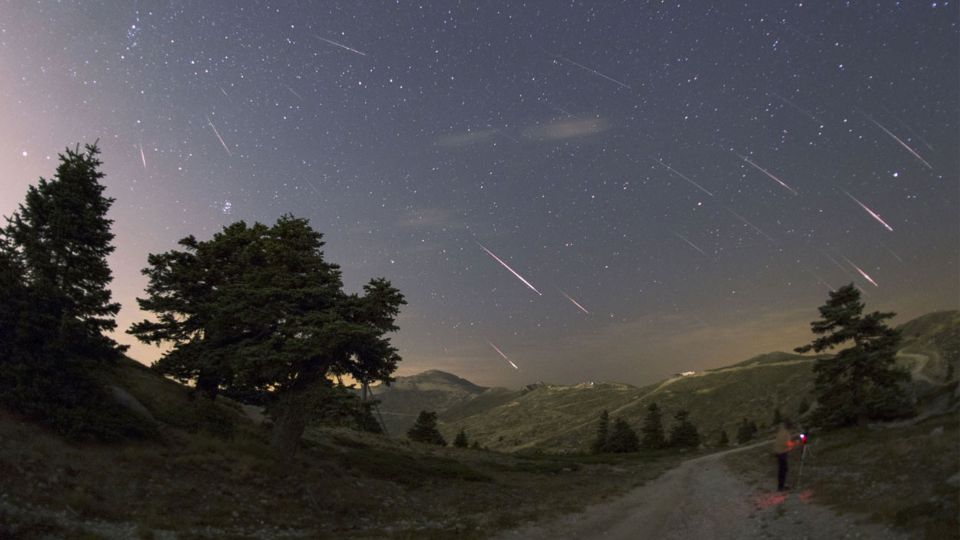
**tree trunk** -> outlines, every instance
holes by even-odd
[[[281,459],[290,459],[295,455],[301,437],[306,427],[306,410],[297,395],[290,395],[285,399],[283,404],[280,408],[279,414],[273,427],[271,438],[271,445],[275,452],[277,457]]]

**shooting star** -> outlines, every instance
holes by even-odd
[[[682,235],[676,232],[673,233],[687,244],[700,253],[705,256],[709,255],[703,250],[691,241]]]
[[[554,55],[555,57],[575,66],[608,80],[624,88],[632,90],[630,86],[614,78],[599,72],[584,65],[574,61],[561,55]]]
[[[562,290],[560,290],[561,294],[565,297],[578,308],[584,313],[589,315],[591,313],[574,299]]]
[[[218,86],[219,90],[221,91],[224,96],[230,98],[229,94],[226,91],[222,86]]]
[[[858,266],[854,263],[845,257],[840,256],[850,265],[860,273],[863,278],[864,278],[876,287],[880,286],[864,271]]]
[[[651,158],[651,159],[683,179],[702,191],[713,197],[714,194],[699,184],[675,169],[661,160],[655,158]]]
[[[790,100],[775,93],[770,92],[770,94],[782,102],[793,108],[809,118],[813,120],[819,124],[819,125],[823,125],[824,123],[821,119],[817,117],[808,111],[802,108]]]
[[[928,162],[917,152],[884,126],[865,113],[861,112],[867,119],[882,130],[889,136],[899,143],[905,149],[924,164],[928,169],[933,169],[933,166]]]
[[[877,221],[883,225],[888,231],[893,232],[894,229],[888,224],[875,212],[853,196],[849,193],[844,190],[842,190],[847,196],[855,202],[872,217]]]
[[[535,288],[532,284],[515,271],[505,262],[495,254],[484,246],[478,242],[476,242],[478,246],[482,248],[485,252],[493,258],[516,277],[520,280],[528,287],[542,297],[542,293]]]
[[[799,195],[796,191],[779,178],[768,171],[751,160],[747,157],[734,152],[734,154],[753,167],[763,173],[771,179],[775,181],[783,187],[788,190],[794,195]]]
[[[778,245],[776,241],[772,237],[748,220],[728,207],[724,206],[723,208],[725,209],[742,222],[750,227],[758,233],[763,236],[775,245]]]
[[[140,143],[139,146],[139,151],[142,163],[145,170],[147,169],[147,165],[143,148],[142,143]]]
[[[367,56],[367,53],[365,53],[338,42],[322,37],[318,35],[314,35],[319,39],[327,43],[332,45],[363,56]]]
[[[302,101],[303,101],[303,97],[291,87],[286,85],[284,85],[292,94]]]
[[[206,118],[209,126],[211,127],[219,141],[229,156],[232,157],[232,154],[230,150],[222,137],[216,127],[210,119],[208,115]]]
[[[509,359],[505,353],[499,349],[496,345],[489,341],[486,342],[506,361],[516,370],[521,370],[513,361]]]

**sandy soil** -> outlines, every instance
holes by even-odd
[[[536,523],[497,535],[498,540],[523,539],[628,539],[647,538],[670,539],[757,539],[768,538],[812,539],[835,538],[896,539],[907,537],[880,525],[867,523],[855,516],[840,516],[828,509],[811,502],[812,493],[806,490],[781,492],[757,490],[735,475],[720,458],[724,455],[771,442],[766,441],[757,444],[686,461],[679,467],[613,501],[590,507],[582,513],[568,515],[547,523]],[[771,485],[775,485],[775,478],[771,477]]]

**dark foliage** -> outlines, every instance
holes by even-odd
[[[312,392],[332,375],[349,375],[362,382],[387,381],[400,359],[386,334],[398,329],[394,322],[404,297],[384,279],[373,279],[365,286],[363,295],[344,293],[339,267],[324,260],[322,235],[312,229],[306,220],[284,215],[273,225],[234,223],[206,242],[188,236],[179,242],[183,250],[150,255],[144,273],[149,279],[146,298],[138,299],[142,309],[155,313],[156,319],[135,323],[128,332],[148,343],[173,343],[173,349],[154,365],[159,371],[185,382],[195,382],[199,391],[212,398],[222,390],[265,402],[276,420],[272,443],[281,455],[292,455],[308,420],[307,415],[316,396]],[[373,427],[368,418],[363,424]]]
[[[454,440],[453,446],[459,448],[467,448],[469,444],[467,436],[463,428],[461,428]]]
[[[591,443],[591,452],[595,454],[603,453],[607,451],[609,435],[609,412],[605,409],[599,414],[597,430],[594,440]]]
[[[656,449],[665,447],[667,442],[662,421],[662,415],[660,410],[656,403],[652,403],[647,407],[647,411],[641,431],[642,447],[650,449]]]
[[[818,336],[810,344],[796,348],[797,352],[822,352],[838,347],[847,347],[838,351],[834,357],[818,359],[814,367],[816,377],[815,390],[818,406],[812,413],[812,422],[823,427],[838,427],[856,424],[863,426],[870,420],[888,420],[912,415],[912,408],[903,386],[909,379],[909,373],[895,365],[895,355],[901,340],[899,331],[887,326],[884,321],[893,317],[894,313],[875,312],[864,315],[860,292],[852,283],[829,293],[828,301],[818,309],[822,318],[811,323],[812,332]]]
[[[726,430],[721,430],[719,438],[717,444],[718,447],[725,447],[729,446],[729,439]]]
[[[671,447],[682,448],[694,448],[698,446],[700,442],[700,438],[697,428],[690,422],[688,410],[680,410],[675,414],[674,423],[671,429],[669,444]]]
[[[639,450],[639,439],[636,433],[623,418],[617,418],[614,422],[606,446],[606,451],[613,453],[624,453],[635,452]]]
[[[0,233],[0,352],[0,402],[9,409],[48,426],[62,434],[75,438],[114,439],[151,434],[154,429],[115,403],[97,380],[98,374],[120,358],[123,348],[102,333],[114,328],[119,305],[111,302],[108,285],[112,278],[106,257],[113,251],[111,221],[105,217],[114,199],[104,197],[98,147],[89,145],[83,151],[67,149],[52,180],[40,179],[37,186],[30,186],[25,199]]]
[[[738,427],[737,434],[737,440],[738,444],[743,444],[753,439],[758,430],[758,429],[754,421],[750,421],[746,418],[743,418],[742,421]]]
[[[413,441],[442,446],[446,446],[446,441],[437,429],[437,412],[421,411],[414,425],[407,433],[407,437]]]

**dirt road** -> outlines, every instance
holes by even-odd
[[[677,468],[613,501],[590,507],[583,513],[568,515],[547,523],[540,523],[505,532],[496,538],[500,540],[523,539],[687,539],[836,538],[896,539],[905,537],[881,526],[866,523],[852,516],[838,516],[830,510],[811,502],[812,493],[805,491],[780,493],[755,489],[730,471],[720,458],[727,453],[745,450],[748,446],[687,461]],[[771,484],[776,482],[771,473]]]

